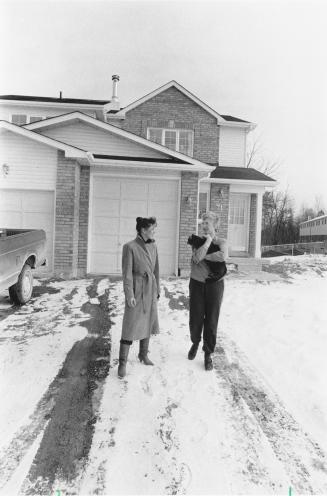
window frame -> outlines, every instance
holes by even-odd
[[[190,129],[176,128],[172,128],[166,127],[168,128],[149,126],[147,129],[147,140],[157,143],[154,141],[150,140],[150,134],[151,130],[161,131],[161,145],[165,146],[168,148],[188,156],[193,157],[194,137],[194,131]],[[190,154],[185,153],[180,151],[180,132],[187,132],[190,137]],[[176,148],[174,149],[170,148],[166,146],[166,132],[174,132],[176,136]]]
[[[38,121],[32,121],[33,122],[37,122],[40,120],[44,120],[47,118],[43,115],[32,115],[24,113],[11,113],[9,117],[9,122],[15,125],[21,126],[32,123],[31,122],[31,119],[33,117],[37,117],[39,118]],[[13,116],[17,116],[17,115],[26,117],[26,123],[24,124],[15,124],[13,121]]]
[[[211,186],[209,182],[201,182],[199,183],[198,196],[198,200],[197,219],[197,223],[199,226],[202,222],[202,220],[200,217],[200,193],[205,194],[206,194],[206,211],[210,211],[210,204]]]

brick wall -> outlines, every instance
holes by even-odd
[[[79,209],[80,187],[80,168],[76,160],[66,159],[63,152],[59,151],[58,156],[56,188],[56,209],[55,232],[55,247],[54,270],[57,275],[62,275],[66,277],[77,276],[77,271],[78,249],[79,227]]]
[[[78,268],[77,272],[78,276],[82,276],[86,274],[87,262],[88,238],[89,207],[90,169],[88,166],[81,166],[80,177],[80,188],[79,211],[79,233],[78,256]]]
[[[173,128],[194,129],[194,136],[193,157],[205,163],[214,164],[218,164],[219,131],[216,118],[211,115],[181,92],[173,86],[126,113],[126,119],[118,123],[113,120],[109,122],[135,134],[146,138],[147,127],[168,127],[168,121],[173,121]]]
[[[180,275],[188,275],[190,270],[191,247],[186,243],[188,238],[192,233],[196,233],[197,221],[197,208],[198,186],[198,173],[186,172],[182,172],[181,179],[181,205],[180,220],[179,243],[179,257],[178,264]]]
[[[256,223],[257,201],[257,194],[251,194],[250,203],[250,209],[249,230],[249,255],[253,257],[255,256],[256,233]]]
[[[229,205],[229,196],[230,186],[227,184],[211,183],[210,200],[210,210],[218,214],[219,218],[219,236],[227,239],[228,235],[228,227]]]

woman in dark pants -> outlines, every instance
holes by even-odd
[[[226,261],[227,253],[227,245],[226,240],[217,236],[216,232],[218,225],[218,218],[216,214],[212,212],[207,212],[202,217],[202,222],[201,227],[204,235],[207,239],[201,247],[193,250],[191,265],[191,272],[189,288],[190,292],[190,311],[189,320],[190,334],[192,345],[187,356],[191,361],[195,358],[203,332],[204,365],[206,370],[213,370],[211,354],[215,351],[218,322],[221,305],[224,291],[224,282],[223,278],[217,281],[208,278],[210,271],[205,261],[220,262]],[[210,254],[206,254],[211,242],[219,246],[219,250]]]

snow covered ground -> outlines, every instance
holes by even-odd
[[[162,295],[159,301],[160,334],[151,338],[150,357],[155,363],[154,367],[146,367],[137,360],[137,343],[131,348],[126,379],[118,380],[117,363],[123,308],[122,282],[109,283],[111,330],[111,370],[104,383],[88,459],[76,477],[69,481],[58,474],[52,489],[75,494],[290,494],[327,494],[327,400],[325,381],[327,370],[325,355],[327,347],[327,258],[322,256],[272,258],[269,272],[248,277],[228,277],[219,325],[217,349],[214,359],[214,372],[205,372],[203,365],[203,353],[199,352],[194,362],[186,359],[190,344],[188,328],[188,280],[176,279],[162,281]],[[33,430],[33,418],[38,402],[49,386],[74,342],[84,338],[88,331],[80,325],[83,315],[80,308],[87,298],[86,291],[89,280],[49,283],[58,293],[41,295],[33,305],[27,306],[25,317],[10,315],[0,323],[1,401],[0,412],[0,461],[6,458],[6,477],[0,476],[1,494],[34,494],[28,483],[29,471],[47,425],[46,419]],[[17,433],[28,429],[34,432],[27,447],[22,440],[16,446],[25,451],[18,463],[8,463],[8,458],[18,456],[8,449]],[[95,306],[108,286],[107,278],[98,283],[98,297],[88,297]],[[39,322],[37,308],[49,306]],[[70,307],[70,313],[62,311],[62,301]],[[29,331],[23,327],[24,320],[29,320]]]

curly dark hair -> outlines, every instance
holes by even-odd
[[[148,229],[150,226],[155,225],[156,227],[157,223],[156,218],[154,217],[145,218],[141,217],[137,217],[136,220],[136,230],[139,234],[141,233],[141,229]]]

